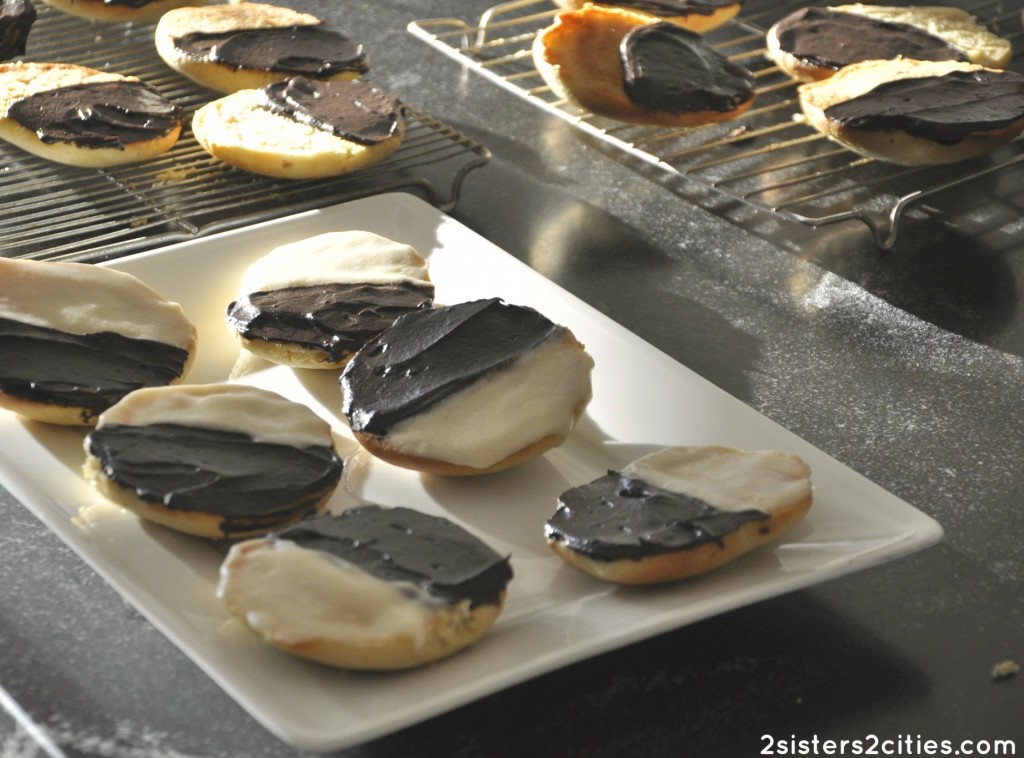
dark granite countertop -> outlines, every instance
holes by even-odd
[[[935,199],[930,217],[909,220],[894,251],[879,253],[866,229],[852,223],[816,230],[772,222],[701,191],[667,187],[613,154],[598,149],[569,126],[512,96],[412,37],[405,28],[411,20],[450,16],[473,18],[489,6],[478,0],[380,0],[366,3],[292,0],[282,3],[317,13],[369,45],[375,81],[474,137],[494,151],[491,163],[470,175],[452,216],[723,389],[939,521],[946,531],[942,543],[895,562],[719,616],[551,673],[341,754],[348,756],[730,756],[762,754],[769,740],[871,740],[1013,740],[1024,750],[1024,676],[993,679],[992,666],[1010,658],[1024,665],[1024,325],[1021,315],[1024,234],[941,222],[944,208],[970,203],[969,192]],[[0,721],[0,756],[87,755],[142,758],[291,756],[297,754],[262,728],[8,493],[0,493],[0,705],[10,714]],[[994,180],[1012,189],[1022,176],[1012,169]],[[915,744],[901,743],[902,755],[915,755]]]

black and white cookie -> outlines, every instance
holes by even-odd
[[[296,656],[348,669],[387,670],[410,668],[442,659],[478,641],[491,627],[503,609],[507,587],[513,575],[509,561],[473,535],[448,520],[409,509],[363,506],[302,523],[261,539],[234,544],[222,566],[218,594],[231,614],[267,643]]]
[[[427,261],[412,247],[368,231],[330,232],[280,246],[250,265],[243,278],[240,297],[227,307],[226,320],[247,351],[272,362],[303,368],[341,368],[363,344],[389,326],[401,315],[433,306],[434,287],[429,278]]]
[[[212,156],[236,168],[254,173],[285,179],[313,179],[346,174],[383,161],[401,145],[406,130],[400,104],[392,95],[364,81],[320,81],[297,77],[256,89],[241,90],[206,104],[195,113],[192,122],[193,133],[202,148]]]
[[[555,514],[546,522],[545,533],[549,545],[569,564],[603,580],[623,584],[651,584],[679,580],[711,571],[778,537],[801,520],[812,505],[812,487],[808,465],[798,457],[773,450],[746,451],[718,446],[670,447],[637,460],[619,472],[613,472],[561,494]]]
[[[0,258],[0,406],[32,419],[56,424],[85,425],[93,424],[100,413],[136,389],[177,383],[185,377],[194,361],[198,333],[178,304],[169,301],[131,274],[91,264]]]
[[[105,496],[142,517],[181,532],[214,539],[253,537],[320,513],[340,481],[343,463],[337,454],[329,425],[305,406],[269,391],[237,384],[209,384],[146,389],[132,393],[104,413],[86,439],[85,477]]]
[[[179,138],[185,118],[184,111],[138,78],[103,72],[75,64],[15,62],[0,65],[0,138],[39,157],[73,166],[100,168],[145,160],[169,150]]]
[[[369,62],[363,46],[324,24],[317,16],[283,7],[260,3],[243,3],[176,9],[163,15],[155,29],[155,44],[158,53],[167,64],[193,81],[223,93],[260,88],[277,81],[295,76],[323,80],[345,80],[355,78],[369,71]]]
[[[594,362],[568,328],[554,323],[534,309],[487,299],[416,312],[404,316],[358,351],[342,373],[343,411],[357,440],[371,453],[393,464],[429,473],[455,475],[487,473],[514,466],[564,442],[591,399],[590,373]]]

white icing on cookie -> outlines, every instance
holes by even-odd
[[[113,332],[135,339],[147,339],[186,349],[190,349],[195,340],[195,330],[178,304],[166,300],[158,292],[130,274],[92,264],[0,258],[0,316],[16,321],[78,335]]]
[[[693,496],[719,509],[731,511],[755,509],[768,514],[809,497],[812,491],[809,466],[796,456],[772,450],[747,451],[718,446],[668,447],[627,465],[622,472],[669,491]]]
[[[288,287],[330,283],[357,284],[361,283],[386,284],[405,282],[426,286],[430,285],[427,261],[412,247],[370,232],[360,231],[343,231],[326,233],[278,247],[252,264],[245,273],[242,282],[242,293],[246,294]]]
[[[241,384],[209,384],[205,385],[180,385],[139,389],[131,393],[100,415],[98,425],[117,424],[138,426],[161,423],[170,423],[192,427],[245,433],[258,442],[283,444],[301,447],[334,445],[329,424],[307,407],[273,392]]]
[[[501,371],[492,373],[430,409],[395,425],[385,436],[388,446],[414,456],[478,468],[487,468],[547,435],[567,436],[575,424],[576,415],[591,397],[590,373],[594,364],[593,359],[575,343],[561,337],[548,340]]]
[[[430,618],[441,604],[415,585],[392,583],[380,580],[347,561],[322,551],[305,548],[285,539],[267,539],[256,545],[243,543],[233,546],[221,568],[218,596],[230,609],[241,613],[250,627],[266,640],[285,645],[300,645],[307,642],[340,640],[353,644],[397,637],[407,637],[418,647],[423,645],[430,630]]]

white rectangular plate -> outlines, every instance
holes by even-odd
[[[190,383],[227,381],[239,352],[222,319],[247,264],[278,245],[332,230],[365,229],[412,245],[428,257],[439,304],[496,296],[535,308],[572,329],[595,359],[594,399],[570,440],[542,458],[497,475],[459,479],[426,478],[373,460],[358,478],[361,498],[387,505],[406,505],[455,520],[510,557],[516,574],[503,615],[481,643],[441,663],[414,671],[373,675],[346,673],[298,660],[263,645],[228,618],[214,595],[224,547],[148,525],[103,501],[80,477],[84,431],[29,423],[0,410],[0,481],[271,732],[290,744],[309,750],[336,749],[372,739],[556,668],[719,613],[881,563],[937,542],[943,532],[935,521],[715,387],[432,206],[409,195],[395,194],[360,200],[115,261],[111,266],[133,273],[182,305],[199,330],[200,346]],[[812,467],[817,499],[806,520],[784,538],[704,577],[657,588],[633,589],[605,585],[563,564],[544,544],[543,525],[561,492],[665,445],[714,443],[743,448],[776,448],[801,455]],[[296,371],[274,367],[250,372],[243,379],[307,403],[332,423],[343,455],[356,449],[341,415],[337,372]],[[335,510],[352,501],[340,489],[331,504]]]

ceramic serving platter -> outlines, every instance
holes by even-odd
[[[214,592],[225,547],[149,525],[103,500],[81,478],[83,430],[45,426],[0,410],[0,482],[72,548],[267,729],[294,746],[319,752],[370,740],[554,669],[704,618],[904,556],[939,540],[943,531],[934,520],[714,386],[442,212],[409,194],[391,194],[355,201],[118,260],[109,265],[136,275],[182,306],[200,331],[199,352],[188,382],[244,381],[272,389],[310,406],[331,423],[349,471],[330,505],[336,511],[356,501],[409,506],[456,521],[511,558],[515,573],[503,615],[481,643],[438,664],[402,673],[352,674],[296,659],[265,646],[227,616]],[[568,442],[537,460],[495,475],[454,479],[426,477],[385,464],[358,450],[341,415],[338,372],[291,369],[243,360],[222,316],[247,265],[276,246],[327,231],[365,229],[412,245],[428,257],[439,304],[496,296],[539,309],[551,319],[570,327],[595,359],[593,401]],[[701,578],[653,588],[625,588],[604,584],[567,566],[544,545],[543,526],[561,492],[665,446],[714,443],[743,448],[774,448],[801,455],[812,467],[816,501],[804,523],[778,541]]]

